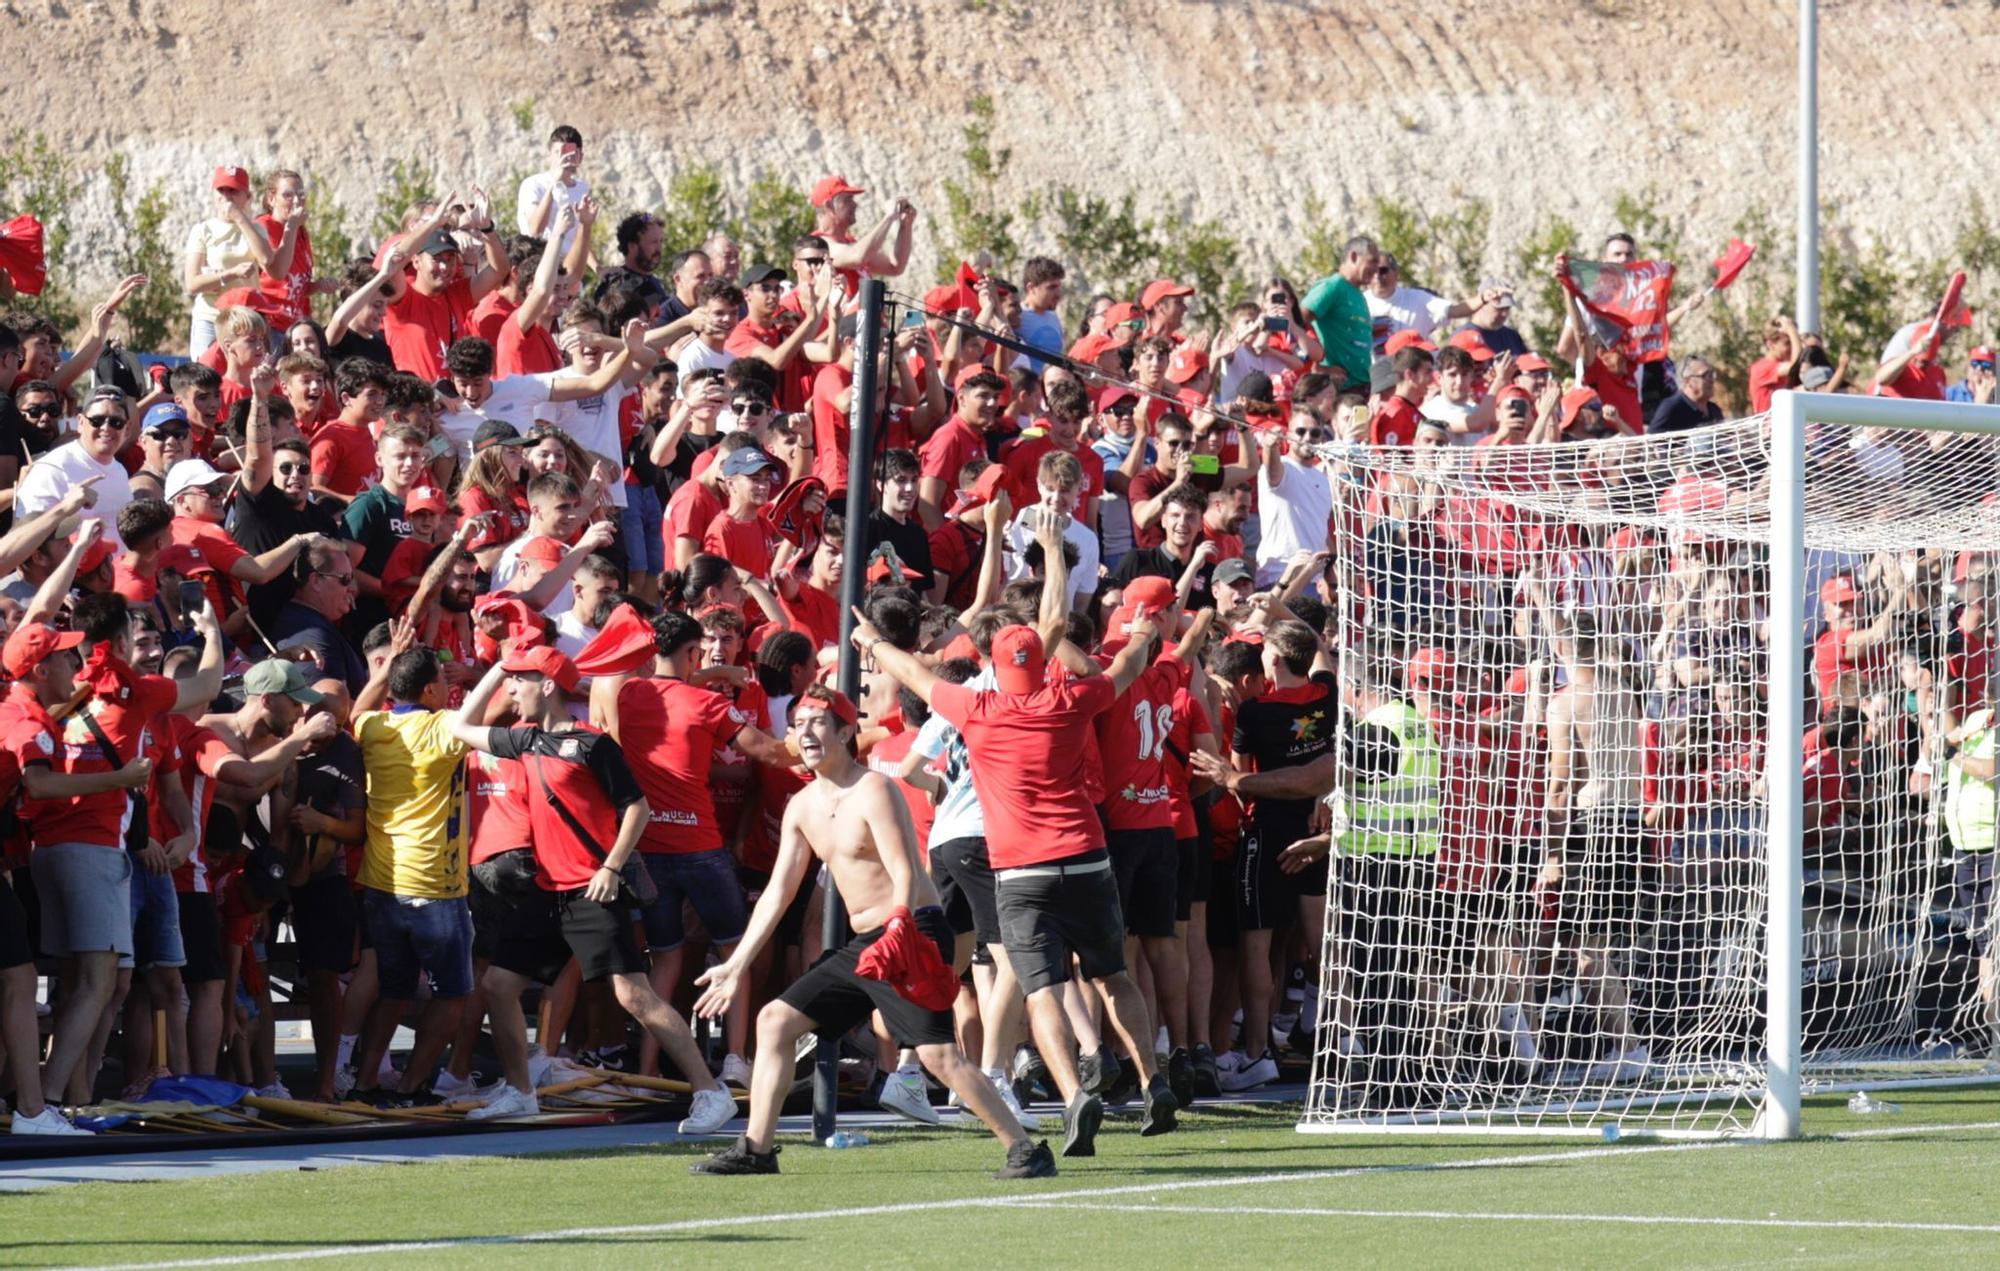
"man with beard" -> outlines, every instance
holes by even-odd
[[[635,212],[622,219],[616,227],[616,242],[623,263],[603,271],[592,298],[600,303],[614,287],[627,288],[648,306],[649,326],[668,299],[668,291],[656,274],[662,262],[664,229],[659,219],[647,212]]]
[[[463,694],[478,681],[482,669],[476,662],[472,609],[480,594],[478,559],[468,547],[494,514],[488,514],[463,520],[450,540],[433,550],[406,611],[417,622],[419,641],[437,653],[450,704],[457,705]]]
[[[311,500],[311,450],[304,440],[275,441],[268,406],[269,391],[276,379],[274,372],[261,367],[252,374],[253,395],[245,430],[241,469],[229,532],[245,551],[256,557],[301,535],[318,534],[329,540],[345,539],[344,527],[329,507]],[[268,633],[278,614],[299,588],[299,571],[288,569],[269,581],[248,586],[248,605],[252,622]]]

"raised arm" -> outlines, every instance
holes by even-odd
[[[95,475],[83,478],[69,488],[56,504],[17,524],[0,541],[0,575],[12,572],[70,517],[95,503],[94,486],[102,479]],[[93,518],[79,526],[78,542],[33,597],[22,622],[48,622],[58,610],[72,583],[83,552],[102,535],[104,521]]]
[[[121,279],[106,300],[93,307],[87,337],[74,351],[71,356],[59,365],[51,377],[51,381],[59,397],[66,396],[73,385],[94,368],[108,340],[111,324],[120,306],[150,281],[145,274],[132,274]]]
[[[555,224],[544,245],[535,273],[521,302],[509,318],[522,333],[531,332],[547,313],[561,269],[561,254],[558,249],[561,236],[578,223],[574,209],[565,202],[557,209]]]
[[[856,623],[851,636],[855,648],[874,662],[876,668],[916,694],[928,705],[935,687],[943,681],[916,656],[891,644],[867,621],[858,608],[854,612]]]
[[[504,676],[503,660],[494,663],[466,697],[461,706],[447,717],[447,727],[455,738],[469,747],[490,754],[489,727],[484,724],[489,704],[497,691]]]
[[[409,256],[400,242],[387,253],[382,268],[341,301],[331,317],[326,330],[326,337],[329,345],[339,344],[350,331],[352,322],[383,287],[399,287]]]

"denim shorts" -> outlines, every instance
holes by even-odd
[[[690,902],[713,944],[732,945],[741,937],[747,924],[747,903],[734,858],[726,848],[694,853],[649,853],[642,856],[660,895],[644,916],[648,944],[655,950],[668,951],[679,948],[685,940],[683,907]]]
[[[179,968],[185,966],[186,959],[180,925],[180,908],[172,874],[151,874],[135,866],[130,885],[134,951],[133,962],[139,970],[152,967]]]
[[[473,926],[466,898],[434,899],[403,897],[369,888],[363,891],[362,918],[376,952],[381,997],[405,1002],[416,999],[419,974],[428,974],[433,999],[467,997],[473,988],[472,959]]]
[[[627,482],[623,489],[628,501],[621,511],[620,540],[625,551],[628,573],[658,573],[666,567],[663,532],[663,508],[656,488],[651,485]]]
[[[30,870],[41,907],[41,949],[46,956],[61,957],[90,952],[115,952],[122,958],[133,954],[131,883],[134,866],[130,853],[123,848],[76,843],[37,845],[30,855]]]

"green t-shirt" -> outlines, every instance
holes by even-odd
[[[1324,350],[1326,363],[1339,365],[1345,370],[1347,386],[1366,392],[1369,386],[1373,336],[1372,321],[1365,297],[1357,287],[1337,273],[1317,282],[1302,300],[1303,307],[1313,316],[1315,333]]]
[[[1947,767],[1945,818],[1953,845],[1959,852],[1993,852],[1996,847],[1996,792],[1993,784],[1975,777],[1954,764]],[[1982,711],[1971,719],[1978,726],[1965,736],[1962,749],[1967,756],[1987,759],[1995,757],[1996,722]]]

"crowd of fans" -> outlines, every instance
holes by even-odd
[[[1063,322],[1064,265],[1044,255],[927,290],[906,277],[918,210],[828,175],[809,192],[818,222],[781,261],[746,261],[726,234],[674,244],[644,211],[620,219],[600,260],[583,137],[561,127],[511,210],[476,189],[417,206],[370,259],[316,260],[301,173],[215,169],[212,206],[186,239],[187,358],[138,378],[110,338],[131,277],[106,297],[69,357],[46,322],[0,322],[0,536],[6,885],[0,887],[0,988],[14,1132],[77,1133],[58,1108],[92,1102],[109,1054],[133,1094],[164,1068],[279,1090],[268,946],[288,932],[317,1055],[305,1098],[480,1102],[478,1115],[521,1116],[572,1063],[687,1079],[696,1129],[718,1129],[782,1032],[764,1027],[819,958],[822,902],[786,818],[835,742],[890,779],[951,931],[957,1042],[1027,1129],[1026,1100],[1115,1101],[1164,1081],[1177,1100],[1273,1082],[1285,1050],[1310,1050],[1322,931],[1330,920],[1384,949],[1410,936],[1369,894],[1502,894],[1452,913],[1473,956],[1441,972],[1356,964],[1343,973],[1409,984],[1405,1011],[1485,983],[1491,1016],[1457,1035],[1517,1063],[1535,1063],[1545,994],[1530,983],[1556,940],[1603,1021],[1585,1061],[1611,1081],[1644,1070],[1653,1044],[1627,1006],[1635,880],[1672,862],[1746,860],[1762,771],[1766,630],[1755,545],[1674,543],[1611,523],[1563,538],[1412,471],[1362,462],[1362,447],[1416,447],[1440,473],[1551,444],[1715,427],[1717,369],[1698,355],[1641,361],[1576,303],[1556,349],[1529,348],[1501,280],[1459,299],[1415,289],[1366,237],[1309,288],[1273,276],[1196,330],[1189,286],[1164,278]],[[1990,1008],[1994,741],[1983,553],[1822,560],[1809,778],[1816,852],[1837,859],[1949,779],[1958,894]],[[1785,386],[1994,402],[1994,352],[1974,347],[1955,387],[1927,328],[1902,331],[1871,382],[1781,316],[1748,376],[1751,411]],[[848,466],[860,281],[875,276],[905,297],[875,370],[878,447],[866,471]],[[878,1026],[883,1107],[935,1120],[916,1049],[937,1041],[885,1008]],[[1090,912],[1038,927],[1020,917],[1038,875],[1105,876]],[[834,695],[847,571],[863,571],[861,700]],[[1388,1024],[1350,1006],[1399,994],[1348,992],[1332,1036],[1344,1055],[1392,1048]],[[1701,483],[1606,475],[1650,515],[1707,495]],[[711,967],[741,979],[702,1046],[687,1022]],[[1474,936],[1526,905],[1559,915],[1560,936]],[[487,1026],[505,1072],[485,1086],[473,1072]],[[37,957],[54,988],[46,1050],[38,1017]],[[866,518],[863,559],[842,551],[849,509]],[[1899,442],[1875,440],[1855,463],[1907,462]],[[732,1162],[763,1169],[769,1143],[750,1136]],[[543,985],[532,1048],[519,999]],[[1618,233],[1600,255],[1626,262],[1639,246]],[[399,1068],[389,1046],[401,1024],[416,1032]]]

